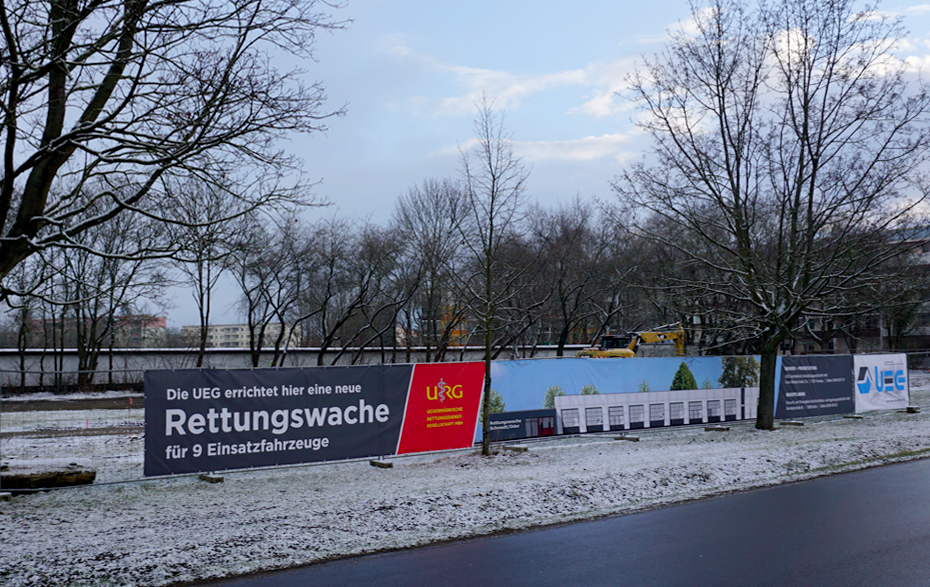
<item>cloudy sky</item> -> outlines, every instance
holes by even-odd
[[[516,142],[517,151],[532,168],[528,194],[544,204],[580,195],[606,197],[609,182],[623,159],[635,154],[630,104],[616,94],[640,53],[659,47],[666,27],[689,15],[685,2],[669,2],[660,11],[629,10],[629,3],[579,0],[568,11],[564,2],[475,0],[453,4],[413,0],[353,0],[337,14],[354,20],[346,30],[319,39],[318,62],[312,69],[326,85],[331,105],[348,104],[347,116],[330,121],[330,131],[292,145],[305,159],[307,171],[323,180],[317,191],[345,213],[372,216],[374,220],[388,216],[397,195],[426,178],[456,175],[459,147],[471,138],[476,105],[483,92],[506,114],[505,126]]]
[[[330,107],[347,106],[346,116],[329,120],[329,132],[296,138],[286,147],[303,158],[308,176],[321,181],[315,191],[333,203],[333,207],[313,213],[387,220],[398,195],[426,178],[455,176],[458,171],[458,148],[471,138],[476,102],[484,91],[506,115],[505,126],[514,138],[517,152],[532,168],[527,192],[532,199],[547,205],[579,195],[585,198],[610,198],[609,182],[627,160],[637,159],[645,146],[631,122],[636,110],[623,95],[624,79],[641,57],[660,50],[670,28],[687,27],[690,11],[687,1],[657,0],[644,4],[603,0],[576,0],[570,4],[548,0],[472,0],[452,3],[423,0],[348,0],[346,5],[334,13],[337,19],[352,19],[345,30],[323,34],[317,41],[317,62],[304,65],[310,76],[326,85]],[[898,55],[930,72],[930,4],[886,2],[881,10],[903,17],[910,34]],[[176,296],[178,307],[169,313],[175,325],[196,323],[196,314],[183,293]],[[217,312],[217,322],[239,322],[235,311]]]
[[[576,195],[609,197],[608,183],[624,162],[639,156],[643,146],[631,121],[636,111],[623,95],[624,79],[640,57],[661,49],[670,27],[687,26],[690,13],[687,1],[659,0],[643,4],[602,0],[577,0],[570,4],[545,0],[472,0],[456,3],[421,0],[350,0],[336,17],[352,19],[347,29],[318,39],[318,63],[307,69],[327,86],[330,105],[347,104],[347,116],[331,121],[329,133],[299,139],[291,147],[304,157],[309,176],[323,180],[317,192],[328,197],[343,213],[381,218],[389,215],[396,196],[425,178],[456,175],[458,147],[470,139],[476,102],[484,91],[506,114],[506,128],[512,133],[519,154],[531,165],[530,196],[546,204]],[[882,10],[903,16],[910,35],[901,55],[920,62],[930,56],[930,4],[886,3]]]

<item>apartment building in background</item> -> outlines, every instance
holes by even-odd
[[[207,326],[207,348],[249,348],[251,335],[248,324],[221,324]],[[273,348],[276,341],[282,331],[280,323],[272,323],[265,327],[262,348]],[[181,328],[182,339],[190,346],[196,346],[199,339],[200,327],[196,325],[186,325]],[[285,335],[288,347],[292,348],[298,346],[300,341],[300,328],[285,324]]]

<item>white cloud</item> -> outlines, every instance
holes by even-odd
[[[930,4],[920,4],[922,5],[917,5],[909,7],[906,10],[907,13],[916,13],[918,14],[923,13],[930,12]]]
[[[856,13],[851,16],[850,20],[854,21],[858,20],[869,21],[887,21],[895,18],[895,14],[883,11],[871,9],[873,10],[866,10]]]
[[[486,94],[494,100],[495,107],[504,109],[518,107],[522,99],[549,90],[585,84],[587,77],[583,70],[574,70],[534,76],[528,75],[516,75],[498,70],[479,69],[460,66],[443,66],[442,70],[452,73],[465,90],[463,94],[443,98],[439,100],[438,114],[472,114],[482,95]]]
[[[662,35],[648,36],[643,36],[635,38],[635,43],[639,45],[650,45],[663,44],[669,40],[668,34],[660,34]]]
[[[923,55],[921,56],[910,56],[904,59],[904,62],[909,72],[920,73],[930,71],[930,55]]]
[[[623,100],[615,95],[625,87],[623,81],[632,69],[634,59],[626,58],[611,62],[595,63],[580,68],[538,75],[520,75],[501,70],[480,68],[449,64],[415,52],[396,38],[394,43],[384,49],[394,58],[417,66],[431,73],[450,76],[457,87],[461,89],[459,93],[442,97],[429,97],[419,96],[408,98],[402,107],[411,111],[432,116],[457,116],[474,114],[475,106],[484,94],[493,99],[496,109],[518,108],[523,100],[545,92],[571,87],[588,88],[587,99],[578,107],[570,109],[568,113],[576,113],[599,118],[615,114],[627,108]]]
[[[578,108],[577,111],[586,114],[599,118],[608,116],[616,112],[619,108],[616,92],[613,88],[599,90],[595,92],[595,96],[587,101]]]
[[[920,50],[918,45],[917,45],[908,39],[902,39],[897,42],[895,48],[896,52],[899,53],[905,52],[910,53]]]
[[[592,89],[587,100],[580,106],[570,112],[579,113],[599,118],[615,115],[633,108],[632,103],[621,95],[628,89],[626,79],[633,72],[635,60],[631,58],[624,58],[613,61],[589,65],[586,70],[590,85]]]
[[[554,160],[579,161],[588,161],[611,157],[620,157],[623,146],[629,142],[629,137],[622,134],[607,134],[600,136],[590,136],[577,139],[562,141],[538,141],[514,142],[514,150],[528,161],[536,161],[545,159]]]
[[[700,34],[702,27],[702,22],[706,27],[706,23],[710,22],[715,15],[717,9],[710,7],[706,7],[699,10],[687,19],[680,20],[673,24],[668,26],[666,30],[672,35],[681,34],[692,37],[696,37]]]
[[[492,98],[496,108],[509,108],[518,107],[521,100],[543,91],[571,86],[584,85],[587,80],[587,72],[579,69],[540,75],[516,75],[506,71],[449,64],[414,52],[398,38],[393,38],[384,50],[395,59],[416,65],[429,72],[450,75],[463,92],[456,95],[437,98],[414,97],[407,100],[407,107],[413,111],[433,115],[457,115],[472,114],[483,93]]]
[[[601,136],[591,136],[568,140],[556,141],[513,141],[512,146],[515,154],[526,161],[554,160],[569,161],[589,161],[612,157],[622,161],[628,155],[623,150],[624,146],[630,143],[631,139],[628,135],[620,134],[606,134]],[[462,144],[447,147],[440,152],[444,155],[457,155],[463,151],[467,152],[478,146],[478,139],[472,138]]]

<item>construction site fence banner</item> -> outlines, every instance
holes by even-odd
[[[493,413],[489,415],[489,429],[491,441],[497,442],[539,437],[552,436],[557,433],[556,418],[556,409],[541,409],[539,410],[515,411],[500,413]]]
[[[807,356],[788,356],[778,357],[776,368],[775,391],[775,419],[786,419],[802,417],[848,414],[855,413],[855,404],[852,375],[853,371],[853,355],[809,355]]]
[[[755,419],[760,365],[759,356],[718,356],[714,357],[651,357],[598,359],[588,358],[540,359],[493,362],[491,368],[492,386],[502,397],[508,414],[512,412],[557,407],[558,396],[567,396],[665,392],[690,388],[703,391],[743,389],[745,396],[720,398],[712,397],[687,399],[691,401],[720,400],[722,407],[728,402],[747,407],[737,419]],[[908,406],[907,356],[903,354],[877,354],[873,355],[791,355],[778,357],[776,364],[775,417],[780,419],[824,415],[834,415],[873,410],[899,409]],[[578,406],[592,408],[592,417],[597,417],[596,405],[583,403]],[[677,409],[679,400],[669,400],[669,409]],[[586,425],[565,426],[570,431],[575,428],[587,430]],[[640,417],[638,406],[634,414],[636,424]],[[632,425],[628,419],[622,427],[627,430]],[[715,404],[707,404],[704,409],[713,411]],[[669,422],[682,419],[665,416]],[[641,402],[630,401],[630,405],[637,407]],[[559,426],[564,425],[559,411]]]
[[[144,475],[149,476],[217,471],[391,455],[471,447],[473,442],[484,378],[483,362],[432,364],[238,370],[149,370],[145,375],[145,442]]]
[[[492,386],[503,398],[507,411],[529,410],[554,407],[550,398],[555,395],[599,394],[673,390],[677,374],[681,373],[680,379],[692,382],[696,388],[711,389],[749,387],[758,385],[759,357],[747,356],[717,357],[656,357],[595,359],[590,358],[537,359],[493,362],[491,368]]]
[[[855,392],[854,390],[856,413],[878,410],[906,409],[909,404],[909,387],[907,354],[871,355],[854,355]]]

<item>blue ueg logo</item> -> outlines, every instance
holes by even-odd
[[[860,367],[857,379],[857,384],[860,394],[868,394],[871,390],[872,384],[872,380],[869,368],[867,367]]]
[[[857,384],[860,394],[869,394],[874,386],[876,393],[898,391],[904,391],[906,380],[904,370],[885,369],[881,370],[876,366],[873,375],[869,367],[860,367],[857,379]]]

